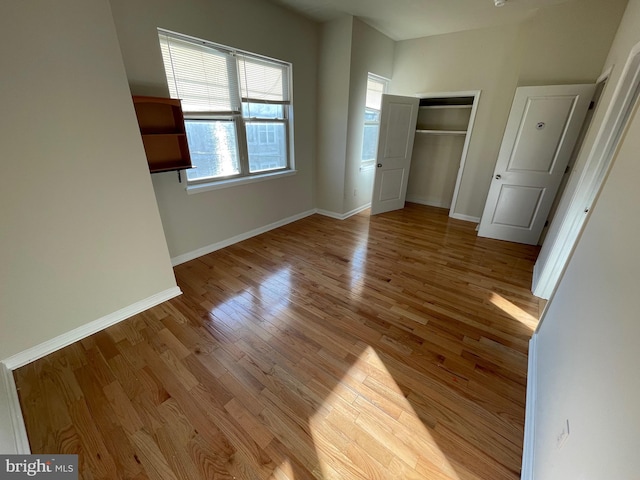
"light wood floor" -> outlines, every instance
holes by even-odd
[[[528,341],[539,316],[539,301],[528,292],[537,248],[477,238],[474,224],[449,219],[443,210],[409,204],[404,210],[370,218],[365,212],[342,222],[316,215],[182,265],[175,269],[183,295],[14,372],[33,453],[79,453],[82,479],[150,478],[155,479],[491,479],[519,479],[522,449]]]

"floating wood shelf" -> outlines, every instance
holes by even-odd
[[[180,100],[158,97],[134,96],[133,100],[150,171],[152,173],[180,170],[192,167],[188,146],[184,121]]]

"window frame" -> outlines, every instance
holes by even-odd
[[[233,59],[231,66],[227,61],[227,75],[236,77],[230,84],[238,87],[229,94],[234,97],[234,101],[239,107],[239,111],[205,111],[183,110],[184,121],[232,120],[234,125],[238,157],[239,172],[231,175],[195,178],[189,178],[187,170],[187,190],[202,191],[253,182],[285,175],[295,174],[293,122],[289,121],[293,118],[293,67],[291,63],[182,34],[159,28],[157,30],[161,46],[165,36],[228,55]],[[251,122],[280,124],[284,126],[284,147],[285,165],[281,167],[269,168],[251,171],[247,127]],[[285,100],[269,100],[243,97],[242,76],[240,64],[243,59],[254,60],[281,67],[284,75],[283,82],[287,82]],[[245,116],[245,106],[251,104],[281,105],[282,118],[272,118]],[[165,64],[165,77],[169,85],[168,68]]]
[[[376,143],[376,155],[377,157],[377,144],[379,140],[381,107],[377,109],[368,107],[367,104],[367,99],[369,92],[369,81],[376,82],[383,85],[382,94],[386,94],[388,90],[390,80],[386,78],[369,72],[367,76],[367,87],[365,93],[365,105],[363,113],[364,115],[363,126],[363,130],[360,159],[360,169],[369,169],[374,167],[376,161],[376,157],[370,159],[363,159],[365,142],[365,129],[369,126],[377,126]],[[367,120],[366,115],[369,110],[375,111],[378,115],[377,120]]]

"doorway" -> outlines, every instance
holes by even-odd
[[[566,170],[548,216],[548,218],[539,240],[539,245],[543,244],[546,238],[549,228],[558,209],[562,198],[567,187],[570,176],[576,166],[576,161],[581,150],[584,140],[589,129],[594,115],[596,111],[608,80],[610,74],[610,70],[600,77],[596,83],[595,91],[580,132]]]
[[[623,134],[636,104],[640,91],[640,42],[632,49],[591,150],[588,154],[584,169],[580,173],[576,172],[576,186],[572,188],[571,181],[560,204],[549,230],[538,259],[534,267],[532,291],[538,297],[547,299],[551,297],[557,285],[607,175],[619,141]]]

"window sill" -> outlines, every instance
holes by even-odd
[[[287,171],[282,171],[232,179],[187,185],[186,190],[189,195],[227,188],[279,178],[296,175],[297,171],[295,170],[285,170]]]

